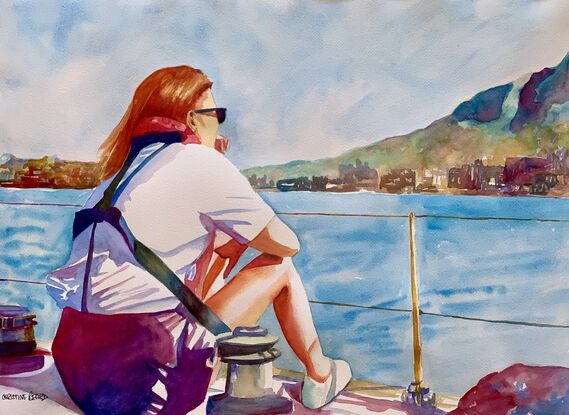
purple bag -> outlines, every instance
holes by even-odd
[[[202,347],[198,344],[192,349],[185,347],[189,321],[187,317],[182,336],[177,342],[159,319],[162,315],[174,312],[105,315],[81,312],[71,308],[64,308],[60,324],[52,348],[55,364],[70,396],[80,409],[87,414],[139,414],[149,409],[161,414],[185,414],[200,405],[205,399],[212,374],[212,369],[215,352],[213,347]],[[162,382],[167,392],[166,401],[151,390],[157,382]]]

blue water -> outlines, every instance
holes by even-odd
[[[501,320],[514,320],[569,325],[569,223],[502,221],[463,221],[455,219],[416,218],[417,269],[420,279],[420,302],[423,311]],[[280,217],[298,233],[303,248],[294,260],[304,280],[309,299],[361,305],[409,309],[410,303],[408,222],[406,218],[345,217],[331,216],[297,216],[284,214]],[[539,328],[471,321],[424,315],[422,319],[423,364],[426,381],[436,391],[460,396],[483,375],[515,363],[569,366],[569,330],[561,328]],[[406,313],[314,304],[311,311],[327,354],[349,360],[357,377],[395,385],[407,385],[412,377],[412,344],[410,315]],[[278,213],[304,212],[405,215],[411,212],[447,216],[569,219],[569,199],[468,197],[461,196],[305,193],[264,193],[263,197]],[[76,207],[0,205],[0,276],[41,282],[48,271],[65,262],[70,248],[70,228]],[[59,312],[41,284],[0,282],[0,302],[18,303],[32,308],[38,315],[37,337],[49,340],[54,334]],[[81,203],[90,195],[89,191],[10,190],[0,188],[0,202]],[[283,340],[279,345],[284,353],[277,365],[294,369],[301,369]],[[269,311],[261,322],[274,333],[280,334],[274,315]]]

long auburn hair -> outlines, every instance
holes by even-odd
[[[106,180],[118,172],[128,156],[130,150],[133,132],[137,125],[143,118],[156,116],[169,118],[182,123],[186,122],[187,112],[195,107],[202,94],[211,87],[212,83],[202,71],[188,66],[165,67],[156,71],[143,80],[137,88],[125,114],[106,140],[99,147],[99,167],[98,175],[100,180]]]

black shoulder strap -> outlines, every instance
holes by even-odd
[[[174,294],[199,323],[215,335],[232,331],[207,305],[196,296],[162,260],[149,248],[135,238],[127,227],[120,224],[121,214],[119,210],[113,206],[113,197],[123,178],[141,149],[153,143],[162,142],[166,145],[176,142],[180,142],[179,132],[150,135],[135,139],[129,156],[117,174],[106,189],[103,196],[93,208],[84,209],[76,213],[73,229],[74,238],[93,223],[93,227],[86,265],[82,304],[82,310],[86,312],[86,294],[94,247],[93,236],[97,222],[106,221],[117,229],[125,239],[138,263]]]
[[[101,211],[105,211],[112,206],[113,197],[117,189],[123,178],[138,155],[140,151],[149,145],[159,143],[164,143],[165,146],[176,142],[180,142],[180,134],[177,132],[168,132],[166,133],[158,133],[135,138],[133,140],[129,154],[123,165],[112,181],[106,189],[102,198],[95,206],[95,207]]]
[[[205,303],[201,301],[155,253],[138,240],[134,239],[134,246],[133,253],[138,262],[151,274],[170,290],[196,319],[198,322],[216,336],[223,333],[232,331]]]

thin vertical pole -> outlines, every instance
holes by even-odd
[[[416,263],[415,236],[414,222],[415,216],[412,211],[409,215],[410,247],[411,282],[412,304],[413,341],[414,361],[414,382],[417,394],[417,400],[421,399],[421,384],[423,379],[423,375],[421,357],[420,322],[419,320],[420,316],[418,288],[416,273]]]

